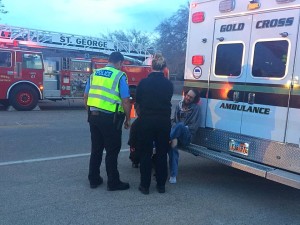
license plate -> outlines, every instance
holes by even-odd
[[[249,143],[242,142],[237,140],[231,139],[229,141],[229,151],[240,154],[247,156],[248,156],[249,150]]]

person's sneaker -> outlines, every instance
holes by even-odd
[[[93,189],[97,188],[99,186],[103,183],[103,179],[101,176],[98,181],[97,179],[97,182],[90,182],[90,188]]]
[[[146,195],[150,194],[149,193],[149,188],[146,188],[140,185],[138,189],[140,192]]]
[[[159,194],[160,193],[165,193],[165,186],[158,186],[157,184],[156,188]]]
[[[130,188],[129,183],[123,182],[120,181],[117,185],[113,186],[107,186],[107,190],[110,191],[125,190],[129,189]]]
[[[169,183],[174,184],[176,184],[177,180],[176,182],[176,177],[172,177],[172,175],[169,180]]]

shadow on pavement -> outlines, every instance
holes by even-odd
[[[56,101],[46,100],[40,101],[38,104],[41,110],[60,110],[71,109],[76,110],[76,109],[80,110],[84,109],[84,104],[83,99],[70,99],[66,100]]]

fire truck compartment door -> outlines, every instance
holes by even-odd
[[[287,119],[291,87],[290,83],[293,78],[293,72],[299,20],[299,9],[289,10],[258,14],[254,14],[251,33],[249,64],[247,68],[247,75],[245,89],[245,107],[242,113],[242,118],[241,133],[247,135],[253,136],[270,140],[283,142],[285,138],[285,134]]]
[[[215,20],[215,27],[212,58],[211,73],[209,84],[208,104],[206,122],[206,127],[220,129],[233,132],[240,133],[242,113],[241,108],[244,104],[243,100],[244,96],[243,89],[246,76],[246,64],[243,62],[247,62],[250,37],[250,33],[252,20],[252,16],[242,16]]]

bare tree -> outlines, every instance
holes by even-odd
[[[151,33],[139,31],[135,29],[125,31],[119,30],[111,32],[106,35],[101,35],[102,38],[107,39],[114,41],[119,41],[130,42],[133,44],[140,45],[144,47],[146,49],[151,49],[153,48],[153,44],[155,39],[153,38],[153,34]]]
[[[102,35],[102,37],[108,39],[121,41],[125,41],[139,44],[150,45],[151,43],[151,41],[149,37],[149,34],[141,31],[137,31],[136,29],[130,29],[132,30],[125,31],[119,30],[111,32],[106,35]]]
[[[9,12],[4,9],[5,7],[3,3],[2,4],[2,0],[0,0],[0,13],[5,14]]]
[[[189,4],[185,5],[182,5],[172,16],[161,23],[155,30],[159,33],[159,37],[156,42],[156,47],[162,52],[165,57],[167,61],[169,70],[170,70],[170,74],[175,74],[178,79],[183,79],[185,61],[186,47],[187,37],[189,9]]]
[[[188,1],[187,4],[182,6],[169,18],[165,20],[158,25],[155,30],[156,34],[154,33],[149,33],[138,31],[134,29],[128,31],[124,31],[120,30],[111,32],[106,35],[100,35],[105,39],[109,39],[115,41],[125,41],[143,45],[144,46],[149,46],[151,54],[157,50],[163,53],[163,54],[167,60],[169,70],[171,74],[175,74],[178,79],[183,79],[183,77],[185,62],[187,36],[189,7]]]

